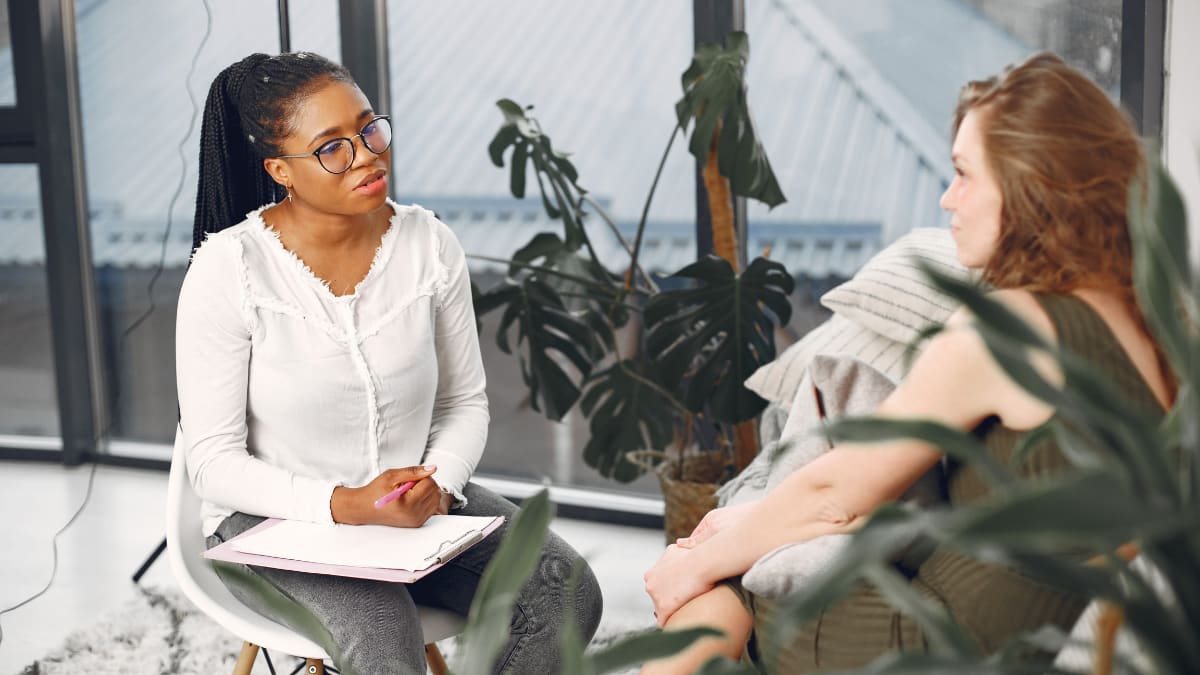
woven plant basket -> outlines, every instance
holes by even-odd
[[[664,529],[667,544],[673,543],[679,538],[688,536],[704,516],[718,505],[716,493],[720,486],[731,477],[732,469],[727,454],[718,450],[685,455],[681,470],[679,457],[655,450],[641,450],[627,453],[629,461],[655,473],[658,478],[664,499]]]

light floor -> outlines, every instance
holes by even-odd
[[[57,576],[47,593],[21,608],[0,616],[3,640],[0,644],[0,673],[16,673],[33,660],[57,647],[71,631],[89,624],[101,613],[119,606],[136,596],[131,575],[162,538],[167,474],[159,471],[102,466],[97,468],[91,499],[81,515],[59,539]],[[53,463],[0,461],[0,610],[21,601],[46,584],[52,565],[51,538],[83,500],[91,465],[68,468]],[[651,616],[651,604],[642,591],[642,573],[656,560],[663,547],[662,531],[558,518],[551,527],[584,555],[597,575],[604,591],[605,611],[625,616]],[[166,559],[161,557],[141,582],[165,587],[174,585]]]

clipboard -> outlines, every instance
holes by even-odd
[[[492,533],[504,523],[504,516],[497,516],[482,529],[473,530],[456,540],[443,542],[433,554],[425,559],[430,564],[423,569],[416,570],[331,564],[254,554],[239,551],[234,548],[233,542],[284,523],[282,519],[271,518],[227,541],[202,553],[202,557],[212,560],[310,573],[360,578],[395,583],[412,583],[440,569],[444,564],[471,547]]]

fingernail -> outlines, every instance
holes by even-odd
[[[426,465],[422,468],[427,471],[433,471],[437,469],[436,465]]]

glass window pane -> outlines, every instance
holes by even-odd
[[[606,3],[554,0],[507,2],[392,0],[387,7],[397,195],[433,209],[455,231],[468,254],[508,257],[540,231],[562,232],[562,226],[546,216],[531,172],[525,200],[510,196],[508,170],[493,166],[487,147],[503,120],[494,102],[505,97],[530,106],[558,150],[570,152],[580,181],[627,233],[636,225],[660,158],[675,125],[674,104],[681,94],[680,76],[690,62],[692,50],[692,5],[691,1]],[[650,476],[626,487],[600,476],[581,459],[588,434],[585,421],[571,414],[564,424],[551,423],[528,406],[516,359],[496,348],[494,317],[488,317],[482,341],[493,424],[479,471],[525,478],[550,478],[554,483],[660,493]],[[656,192],[643,261],[649,268],[674,271],[694,257],[695,165],[683,142],[677,141]],[[586,219],[602,261],[618,267],[624,255],[597,217]],[[502,278],[504,268],[477,260],[470,263],[473,280],[486,290]]]
[[[1119,92],[1121,61],[1122,0],[1059,0],[1035,2],[1013,2],[1009,0],[967,0],[968,4],[977,8],[990,23],[1027,45],[1030,50],[1050,50],[1090,75],[1094,80],[1116,97]]]
[[[92,247],[112,391],[108,395],[116,404],[112,437],[121,441],[171,442],[177,417],[174,369],[174,328],[176,299],[189,254],[197,177],[200,109],[203,102],[212,79],[222,68],[252,52],[278,52],[277,4],[272,0],[212,4],[211,34],[200,53],[191,80],[185,79],[201,44],[207,17],[202,3],[165,3],[154,0],[130,0],[121,2],[83,2],[76,4],[80,89]],[[154,68],[146,68],[146,54],[154,54]],[[141,319],[139,325],[122,341],[123,334]],[[121,454],[133,445],[114,449]],[[148,290],[154,280],[153,298]]]
[[[289,15],[291,50],[312,52],[341,63],[340,23],[339,6],[338,0],[289,0]]]
[[[41,436],[60,437],[51,335],[49,323],[44,241],[36,164],[0,164],[0,435]]]
[[[755,120],[788,202],[772,210],[751,201],[749,208],[751,253],[770,247],[771,257],[784,263],[800,283],[792,301],[798,310],[789,329],[800,335],[828,315],[816,301],[825,290],[851,277],[878,249],[914,228],[948,226],[948,217],[937,204],[954,171],[949,160],[951,118],[959,89],[967,81],[991,75],[1038,50],[1051,49],[1092,76],[1118,98],[1121,0],[1047,0],[1029,3],[1006,0],[846,0],[826,3],[800,2],[746,3],[746,21],[752,47],[747,79]]]
[[[16,94],[9,17],[7,2],[0,2],[0,106],[14,106],[16,102]]]

